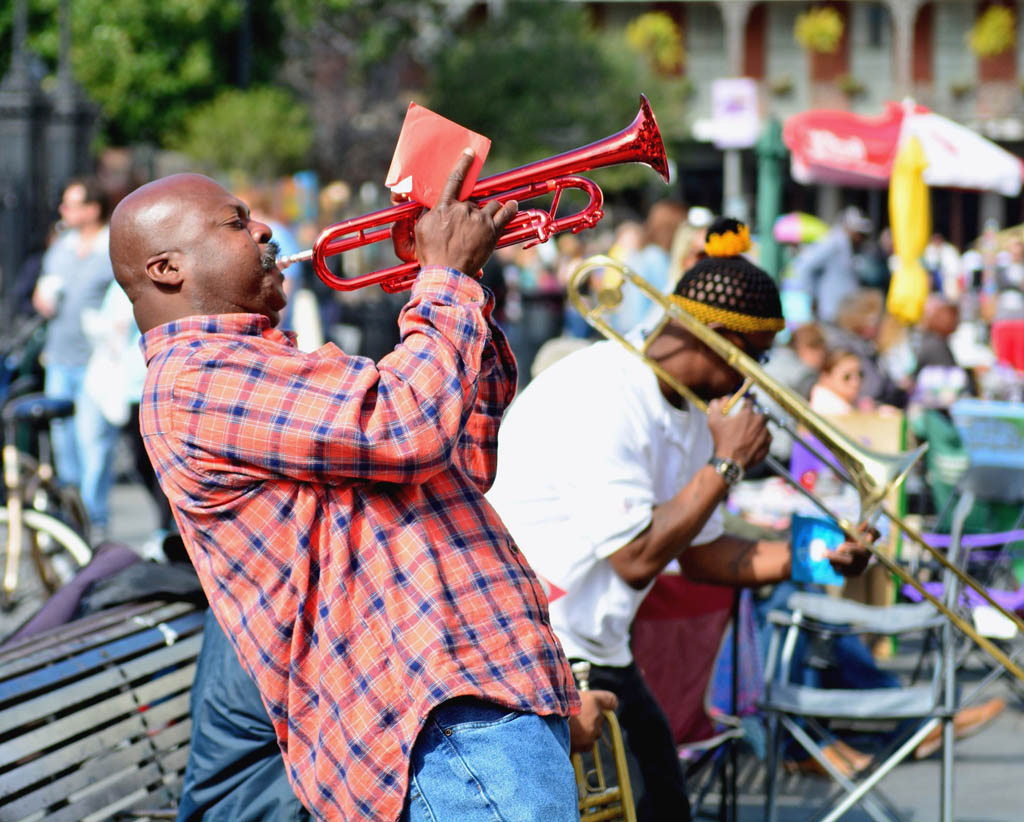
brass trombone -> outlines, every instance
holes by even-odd
[[[809,408],[802,398],[766,374],[762,368],[739,348],[695,318],[622,263],[610,257],[599,255],[584,260],[573,272],[568,283],[568,297],[590,325],[641,358],[663,381],[695,407],[705,412],[708,405],[646,354],[646,344],[639,349],[613,328],[601,315],[620,304],[624,283],[631,283],[665,311],[650,340],[671,320],[676,322],[743,376],[745,381],[737,396],[755,385],[782,408],[826,448],[833,460],[826,459],[790,425],[768,413],[772,422],[798,439],[810,450],[825,461],[838,463],[861,497],[861,522],[869,521],[875,513],[882,513],[901,530],[906,537],[924,549],[964,585],[974,590],[992,607],[1024,631],[1024,620],[995,602],[984,587],[924,540],[920,533],[883,503],[886,495],[900,484],[927,446],[903,454],[887,455],[866,449],[846,436],[830,422]],[[1024,681],[1024,670],[993,642],[979,633],[966,619],[926,590],[918,580],[865,538],[856,525],[830,511],[824,503],[801,485],[777,460],[769,456],[765,462],[828,516],[836,520],[848,538],[868,549],[887,570],[915,589],[934,607],[1017,678]],[[600,270],[617,272],[615,285],[600,287],[589,305],[582,286],[592,273]]]
[[[593,744],[592,751],[593,766],[589,770],[585,767],[582,754],[573,754],[572,759],[577,784],[581,822],[636,822],[636,814],[621,731],[614,711],[604,711],[605,733]],[[600,753],[601,743],[605,736],[614,761],[616,773],[616,784],[612,785],[608,783]],[[589,691],[590,662],[580,661],[572,664],[572,671],[577,681],[578,691]]]

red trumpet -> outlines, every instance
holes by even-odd
[[[505,227],[497,242],[498,247],[522,243],[534,245],[564,231],[578,232],[594,226],[603,216],[603,194],[596,184],[576,173],[628,162],[644,163],[655,170],[665,182],[669,182],[669,169],[661,135],[647,97],[641,94],[640,110],[631,124],[620,132],[580,148],[479,180],[469,196],[480,205],[491,200],[519,202],[553,193],[550,209],[523,209]],[[388,293],[410,288],[421,265],[409,255],[415,222],[424,206],[408,202],[334,224],[321,232],[312,249],[280,258],[280,264],[311,260],[317,276],[332,289],[347,291],[378,283]],[[353,277],[338,277],[327,268],[326,258],[349,250],[390,239],[402,263],[388,268]],[[562,191],[571,188],[579,189],[589,194],[589,205],[576,213],[561,217],[556,214]]]

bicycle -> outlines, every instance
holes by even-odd
[[[11,611],[15,606],[23,557],[31,557],[39,581],[47,593],[52,593],[92,559],[92,550],[85,536],[89,528],[88,517],[76,490],[59,486],[50,456],[49,425],[53,420],[71,417],[74,411],[73,401],[48,398],[38,392],[7,398],[18,393],[19,379],[11,379],[13,354],[19,341],[24,342],[23,333],[8,344],[3,358],[6,371],[2,384],[4,402],[0,414],[3,426],[2,465],[3,469],[2,502],[0,509],[0,544],[3,548],[3,577],[0,586],[0,610]],[[38,460],[18,447],[18,434],[29,434],[38,451]]]

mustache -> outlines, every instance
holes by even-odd
[[[269,272],[275,265],[277,257],[280,251],[280,246],[276,241],[270,240],[261,254],[260,260],[261,266],[264,272]]]

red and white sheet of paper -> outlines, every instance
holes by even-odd
[[[473,148],[475,155],[459,196],[460,200],[468,198],[477,180],[491,145],[490,140],[415,103],[410,102],[385,184],[394,193],[406,196],[424,206],[433,207],[441,197],[447,179],[465,148]]]

